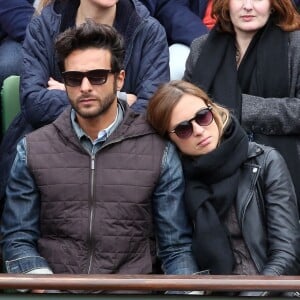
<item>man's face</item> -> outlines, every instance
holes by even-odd
[[[99,84],[95,84],[88,79],[88,77],[84,77],[78,86],[68,86],[66,83],[66,89],[71,105],[76,111],[78,116],[85,119],[92,119],[100,116],[109,111],[113,104],[117,102],[116,92],[122,88],[124,81],[124,71],[122,71],[118,74],[108,73],[106,82],[100,85]],[[86,72],[98,69],[111,70],[111,54],[108,50],[92,48],[81,50],[74,50],[65,60],[65,72],[73,71]]]

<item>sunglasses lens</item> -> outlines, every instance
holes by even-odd
[[[92,70],[87,72],[69,71],[63,73],[63,78],[66,85],[73,87],[80,86],[84,77],[87,77],[89,81],[92,85],[101,85],[107,82],[108,72],[109,74],[110,70],[98,69],[94,70]]]
[[[63,77],[65,84],[69,86],[74,87],[81,85],[81,83],[83,78],[83,74],[79,72],[65,72],[64,74],[63,72]]]
[[[108,75],[109,71],[107,70],[94,70],[89,72],[88,72],[87,76],[91,84],[96,85],[100,85],[104,84],[107,80]]]
[[[186,139],[190,137],[193,133],[193,128],[192,121],[196,120],[195,121],[198,125],[203,126],[207,126],[211,124],[213,120],[213,115],[211,111],[211,108],[207,108],[201,110],[196,113],[195,117],[187,121],[182,122],[176,126],[174,130],[170,133],[175,133],[179,138]]]
[[[175,134],[180,138],[185,139],[191,136],[193,132],[193,128],[191,123],[187,122],[184,122],[176,126],[176,128],[174,130]]]
[[[201,126],[207,126],[212,122],[213,118],[212,112],[207,108],[200,111],[196,114],[195,119],[196,123]]]

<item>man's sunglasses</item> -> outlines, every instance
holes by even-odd
[[[207,126],[211,124],[213,120],[212,108],[213,107],[209,106],[207,108],[199,110],[195,115],[194,117],[189,120],[181,122],[171,131],[168,133],[175,133],[178,137],[182,139],[186,139],[190,137],[193,133],[193,128],[192,121],[195,121],[198,125],[203,126]]]
[[[62,73],[62,75],[64,82],[67,86],[74,87],[80,86],[82,83],[83,78],[86,77],[92,85],[102,85],[106,83],[107,79],[109,73],[114,73],[110,70],[102,69],[94,69],[96,70],[91,70],[86,72],[74,71],[66,71]]]

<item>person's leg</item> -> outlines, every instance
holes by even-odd
[[[0,73],[0,87],[2,87],[3,80],[7,77],[11,75],[18,75],[20,74],[20,70],[23,62],[22,45],[19,43],[10,39],[7,38],[0,42],[0,60],[1,64]]]
[[[174,44],[169,47],[170,59],[169,65],[170,67],[170,79],[173,80],[178,80],[182,79],[183,75],[184,75],[185,67],[186,60],[188,56],[190,51],[189,47],[183,44]]]

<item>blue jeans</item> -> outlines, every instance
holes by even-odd
[[[4,38],[0,43],[0,60],[1,64],[0,73],[0,87],[2,87],[3,81],[5,78],[11,75],[19,75],[20,73],[21,68],[23,60],[22,48],[22,44],[13,40],[9,38]]]

